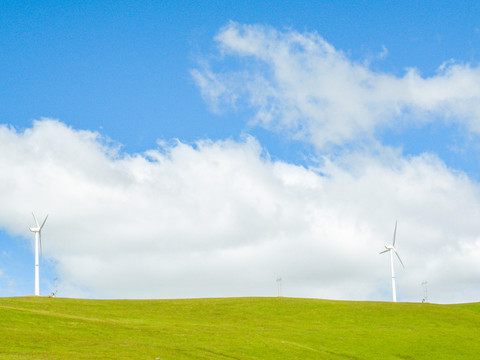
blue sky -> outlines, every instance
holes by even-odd
[[[0,296],[25,295],[33,293],[33,256],[30,211],[50,216],[44,234],[44,258],[41,270],[43,296],[51,290],[54,276],[59,278],[59,295],[94,297],[170,297],[276,295],[275,278],[282,276],[285,295],[366,300],[389,300],[388,264],[377,254],[391,235],[396,218],[399,222],[399,248],[403,241],[406,272],[398,274],[399,300],[417,301],[423,292],[419,284],[428,279],[438,302],[475,301],[480,294],[480,267],[474,265],[480,250],[475,214],[480,213],[479,94],[480,5],[473,1],[449,2],[332,1],[274,2],[202,2],[4,1],[0,6],[0,100],[2,195],[0,214]],[[337,268],[323,258],[336,259]]]
[[[14,1],[2,4],[2,72],[1,115],[5,122],[25,127],[41,115],[57,118],[75,127],[97,130],[123,144],[127,150],[135,152],[154,146],[157,138],[180,138],[191,141],[206,137],[217,139],[238,135],[244,128],[248,114],[232,112],[223,117],[212,116],[201,99],[189,73],[199,60],[216,52],[213,38],[222,27],[232,20],[240,23],[269,25],[279,29],[316,32],[355,61],[371,60],[373,69],[401,75],[408,67],[415,67],[426,76],[431,76],[442,63],[451,59],[473,63],[477,61],[480,32],[476,18],[480,6],[474,2],[451,3],[426,2],[421,6],[413,3],[373,2],[313,2],[291,3],[278,6],[276,2],[180,2],[156,4],[152,2],[29,2]],[[388,57],[376,60],[384,47],[388,50]],[[423,151],[412,145],[412,152]]]

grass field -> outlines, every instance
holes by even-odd
[[[480,359],[480,303],[455,305],[441,305],[408,303],[350,302],[287,298],[240,298],[169,300],[90,300],[27,297],[23,298],[0,298],[0,359],[159,359],[166,360],[195,359],[450,359]]]

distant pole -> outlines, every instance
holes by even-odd
[[[422,284],[423,289],[424,297],[422,301],[423,302],[428,302],[428,290],[427,286],[428,282],[427,281],[423,281]]]
[[[282,295],[282,278],[280,277],[276,279],[277,284],[278,296],[279,297],[283,296]]]

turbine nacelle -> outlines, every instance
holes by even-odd
[[[36,227],[34,227],[30,228],[30,231],[33,232],[40,232],[44,226],[48,218],[48,213],[47,215],[43,222],[41,226],[39,224],[34,214],[35,213],[32,213],[34,220],[36,224]]]
[[[392,246],[390,246],[386,245],[385,248],[387,249],[379,253],[382,254],[391,251],[393,251],[397,257],[401,264],[404,269],[405,267],[402,260],[401,259],[396,249]]]

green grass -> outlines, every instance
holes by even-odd
[[[405,303],[349,302],[286,298],[235,298],[180,300],[89,300],[27,297],[23,298],[0,298],[0,359],[159,359],[166,360],[197,359],[272,359],[280,360],[295,359],[478,359],[480,355],[480,304],[442,305]]]

